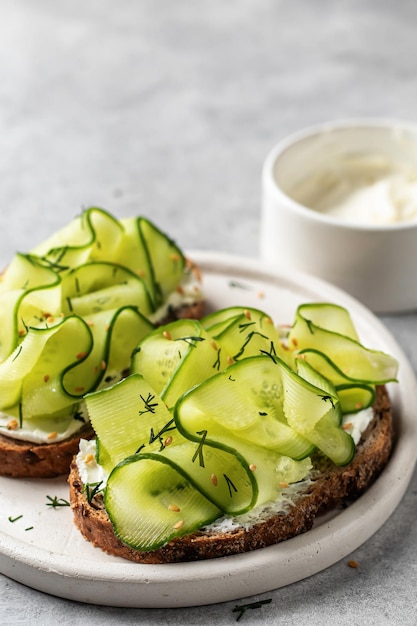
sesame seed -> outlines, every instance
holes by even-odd
[[[80,360],[81,359],[85,358],[87,355],[87,353],[85,352],[80,352],[76,354],[76,358]]]
[[[283,489],[285,489],[289,487],[289,484],[286,482],[283,481],[279,483],[279,487]]]
[[[177,505],[173,504],[169,504],[168,509],[171,511],[176,512],[180,512],[180,508]]]
[[[230,356],[229,357],[228,355],[227,360],[228,365],[232,365],[234,363],[234,359]]]
[[[167,437],[164,443],[165,448],[166,447],[170,445],[171,445],[171,444],[173,440],[172,436],[168,436],[170,437]]]
[[[57,436],[58,435],[56,431],[52,431],[54,432],[50,432],[47,436],[47,439],[50,440],[55,439]]]
[[[202,275],[200,270],[197,266],[193,266],[192,270],[194,275],[198,281],[198,282],[202,282]]]
[[[292,338],[291,342],[293,346],[297,347],[298,346],[298,342],[296,338]]]
[[[104,371],[106,369],[107,365],[105,361],[104,360],[101,362],[101,366],[100,366],[102,371]]]
[[[216,475],[214,474],[212,474],[211,477],[211,481],[214,486],[217,486],[218,484],[218,480]]]
[[[80,393],[78,392],[83,392],[85,389],[85,387],[81,386],[77,386],[79,387],[75,387],[74,390],[75,392]]]
[[[255,471],[256,470],[256,466],[255,464],[251,464],[250,463],[249,468],[251,471]]]
[[[217,350],[218,348],[217,344],[215,340],[211,340],[210,344],[214,350]]]
[[[260,291],[257,293],[257,297],[260,299],[263,299],[264,297],[264,292]]]
[[[18,423],[16,419],[11,419],[7,424],[7,429],[10,430],[16,430],[18,427]]]
[[[173,525],[173,529],[177,530],[181,528],[184,524],[184,520],[181,520],[179,521],[175,524]]]
[[[357,569],[359,566],[358,562],[355,560],[349,560],[347,564],[348,564],[348,566],[352,568]]]
[[[95,460],[95,458],[93,454],[91,453],[89,453],[85,456],[84,461],[87,465],[88,464]]]
[[[348,423],[343,424],[342,428],[345,430],[348,430],[353,427],[353,424],[350,422]]]
[[[249,320],[251,319],[251,315],[250,311],[246,309],[244,312],[245,317]]]
[[[46,374],[43,379],[46,384],[49,380],[50,378],[50,376]]]

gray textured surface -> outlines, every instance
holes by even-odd
[[[240,0],[199,2],[150,0],[126,0],[116,3],[109,0],[36,0],[2,0],[0,7],[0,264],[4,265],[15,250],[26,250],[67,221],[84,206],[98,204],[121,216],[139,213],[150,216],[185,247],[226,251],[254,256],[258,254],[260,171],[265,154],[277,140],[292,131],[321,120],[355,116],[387,116],[417,121],[417,4],[411,0],[373,2],[369,0]],[[272,599],[271,604],[245,615],[240,623],[274,625],[417,624],[417,538],[417,475],[402,502],[385,526],[352,556],[361,564],[358,570],[348,568],[345,560],[310,579],[259,597]],[[231,624],[236,622],[235,602],[208,607],[177,610],[125,610],[82,605],[38,593],[0,575],[0,624],[101,624]],[[383,318],[417,368],[417,314]]]

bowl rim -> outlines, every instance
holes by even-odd
[[[417,220],[411,220],[390,224],[364,224],[345,221],[327,214],[316,211],[294,200],[281,189],[277,184],[273,173],[276,161],[292,146],[312,136],[335,131],[362,128],[388,130],[398,130],[409,131],[416,134],[416,146],[417,144],[417,123],[391,118],[354,117],[327,121],[311,125],[293,132],[279,140],[269,151],[264,161],[262,169],[262,179],[263,193],[273,196],[279,202],[285,201],[287,207],[297,214],[314,222],[330,225],[336,228],[354,231],[384,232],[399,231],[417,230]]]

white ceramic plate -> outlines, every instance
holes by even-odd
[[[47,496],[68,498],[65,479],[22,481],[0,477],[0,572],[33,588],[65,598],[88,603],[128,607],[180,607],[214,603],[242,598],[284,586],[316,573],[343,558],[368,539],[386,520],[398,505],[411,478],[417,455],[417,428],[411,411],[417,404],[417,386],[413,371],[396,342],[374,315],[352,298],[326,283],[302,274],[282,275],[253,260],[210,253],[191,253],[203,271],[205,290],[210,309],[233,305],[253,306],[265,310],[280,324],[292,321],[296,306],[306,301],[332,301],[348,307],[363,342],[369,347],[386,351],[397,357],[400,362],[399,384],[390,386],[398,432],[398,439],[390,463],[370,490],[351,506],[331,519],[326,519],[307,533],[277,545],[250,553],[201,562],[161,565],[140,565],[107,555],[84,540],[73,524],[69,507],[53,509],[47,505]]]

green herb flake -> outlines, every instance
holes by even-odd
[[[95,496],[103,490],[103,488],[101,488],[102,482],[101,480],[100,482],[94,483],[87,483],[84,487],[83,492],[85,492],[87,499],[87,500],[90,505],[92,501]]]
[[[229,280],[229,287],[234,288],[239,288],[245,290],[249,290],[252,288],[248,285],[244,284],[240,282],[231,280],[230,282]]]
[[[47,503],[46,501],[46,506],[51,506],[49,507],[54,508],[70,506],[69,502],[63,498],[59,498],[56,496],[50,497],[52,496],[47,495],[46,497],[48,501]]]
[[[192,459],[193,464],[198,456],[199,459],[199,463],[200,467],[204,468],[205,467],[203,451],[203,446],[205,442],[205,440],[207,436],[207,430],[203,430],[197,432],[198,435],[202,435],[202,437],[200,441],[196,451],[192,458]]]
[[[239,614],[236,620],[236,621],[240,621],[240,620],[246,612],[248,610],[261,608],[263,605],[268,604],[272,602],[272,599],[265,599],[267,600],[262,600],[254,602],[249,604],[238,606],[236,605],[233,610],[233,612],[238,612]]]

